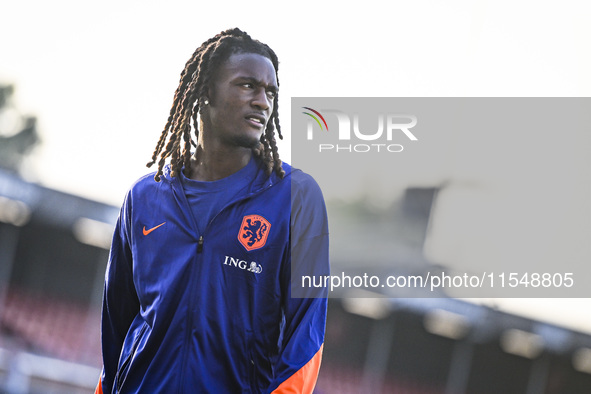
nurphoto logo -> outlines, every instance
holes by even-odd
[[[360,127],[360,116],[356,113],[351,114],[335,109],[321,109],[322,113],[309,107],[301,107],[311,112],[301,112],[309,117],[307,124],[307,140],[315,140],[315,129],[325,134],[330,129],[326,118],[337,122],[337,133],[331,135],[331,143],[327,143],[324,137],[322,143],[318,143],[318,152],[347,152],[351,153],[380,152],[389,152],[393,153],[402,152],[404,148],[402,144],[392,142],[400,136],[404,136],[411,141],[415,141],[419,139],[409,130],[415,127],[418,121],[416,115],[406,114],[377,114],[377,129],[368,129],[368,124],[376,124],[375,119],[362,119],[364,127]],[[339,141],[334,141],[335,137]]]

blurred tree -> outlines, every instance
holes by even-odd
[[[37,131],[36,123],[37,121],[36,117],[21,114],[15,107],[12,101],[12,96],[15,88],[11,85],[0,85],[0,167],[13,172],[18,172],[23,161],[32,150],[40,141]]]

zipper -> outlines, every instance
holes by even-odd
[[[190,285],[189,294],[189,299],[187,303],[188,310],[186,332],[184,342],[187,346],[183,346],[184,353],[182,357],[182,361],[179,381],[178,384],[178,393],[182,393],[185,382],[184,381],[188,362],[190,343],[191,343],[193,320],[193,305],[194,290],[195,286]],[[203,239],[202,234],[199,239],[199,243],[197,248],[197,252],[200,253],[202,249]],[[191,277],[193,277],[196,264],[191,264],[190,268],[190,273]]]

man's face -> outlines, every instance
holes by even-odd
[[[203,118],[206,131],[210,137],[219,141],[222,145],[252,148],[256,145],[265,129],[273,111],[274,99],[278,89],[275,69],[271,61],[267,58],[261,55],[249,53],[232,54],[220,67],[209,89],[209,104]]]

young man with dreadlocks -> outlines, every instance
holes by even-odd
[[[159,162],[157,171],[138,180],[127,194],[115,230],[105,280],[102,319],[103,372],[96,393],[311,393],[315,385],[322,353],[326,315],[326,293],[298,295],[290,280],[302,274],[328,275],[328,231],[325,205],[319,188],[311,177],[280,161],[274,131],[282,138],[278,115],[278,60],[272,49],[236,28],[221,33],[202,44],[194,53],[182,72],[168,120],[148,166]]]

